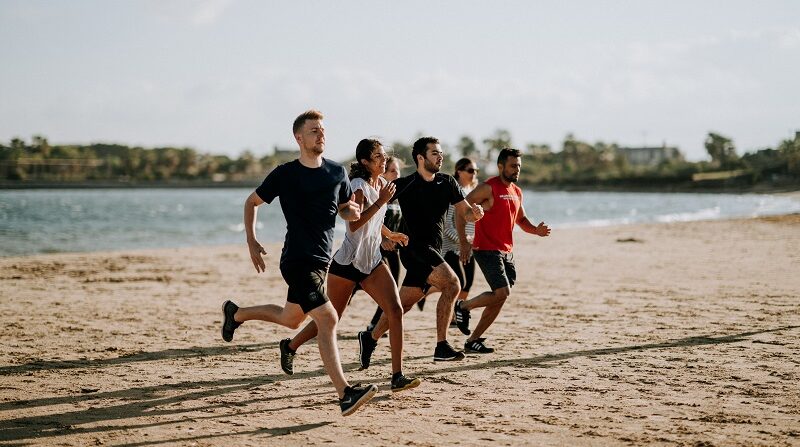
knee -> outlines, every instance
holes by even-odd
[[[303,319],[294,319],[287,322],[286,321],[286,326],[290,329],[294,330],[298,329],[301,325],[303,321]]]
[[[493,292],[494,297],[497,304],[501,304],[502,303],[508,298],[510,294],[510,290],[506,287],[502,288],[494,291]]]
[[[404,312],[404,308],[397,302],[392,302],[394,303],[387,304],[383,310],[389,319],[397,319],[401,318]]]
[[[454,276],[449,278],[444,285],[444,290],[442,291],[451,294],[456,295],[460,292],[461,288],[460,284],[457,278]]]

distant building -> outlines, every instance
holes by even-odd
[[[624,157],[630,165],[639,166],[656,166],[666,161],[680,161],[684,159],[682,154],[677,147],[670,147],[665,144],[658,147],[622,147],[617,149],[618,153]]]

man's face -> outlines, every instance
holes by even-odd
[[[501,179],[507,182],[514,183],[519,180],[519,176],[521,169],[521,157],[508,157],[504,164],[498,164],[498,168],[501,176]]]
[[[440,144],[429,143],[427,146],[424,161],[424,167],[428,172],[435,173],[439,172],[441,168],[443,161],[443,153]]]
[[[309,151],[316,155],[322,154],[325,147],[325,129],[322,120],[306,120],[303,125],[295,136],[302,151]]]

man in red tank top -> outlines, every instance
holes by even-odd
[[[465,230],[465,220],[457,218],[456,223],[461,243],[460,251],[462,262],[468,260],[471,252],[481,269],[491,289],[469,300],[457,301],[455,305],[455,318],[460,331],[469,336],[465,344],[465,353],[492,353],[494,349],[484,344],[485,338],[481,337],[497,317],[505,302],[516,279],[516,272],[513,260],[513,229],[515,224],[528,233],[544,237],[550,235],[550,229],[544,222],[534,225],[528,218],[522,205],[522,191],[516,184],[521,168],[521,152],[516,149],[506,148],[501,150],[497,160],[499,175],[491,178],[474,189],[467,197],[467,202],[483,206],[484,214],[482,219],[476,222],[474,239],[472,245],[467,242]],[[484,307],[480,320],[472,332],[469,328],[470,310]]]

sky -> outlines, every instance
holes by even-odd
[[[272,153],[273,147],[297,148],[290,129],[293,119],[311,107],[325,113],[328,157],[342,161],[353,156],[357,141],[368,136],[410,144],[420,134],[437,136],[451,149],[464,134],[480,142],[499,129],[509,129],[514,147],[547,143],[557,151],[569,132],[581,141],[615,143],[622,146],[675,145],[691,160],[708,159],[702,142],[711,130],[733,139],[739,154],[777,145],[800,128],[800,2],[794,1],[420,1],[322,1],[284,2],[211,0],[73,1],[0,0],[0,141],[43,135],[53,144],[109,142],[131,145],[193,147],[199,151],[235,156],[248,149],[260,156]]]

